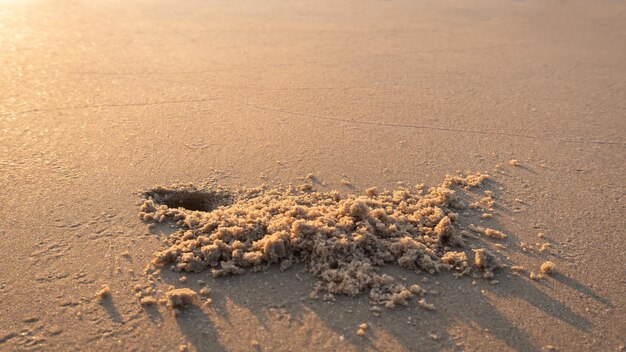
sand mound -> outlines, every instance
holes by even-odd
[[[396,265],[403,268],[431,273],[451,271],[458,275],[468,274],[473,270],[482,276],[491,277],[493,268],[498,267],[497,259],[488,251],[480,248],[480,242],[459,224],[461,213],[469,214],[469,210],[476,208],[476,203],[469,203],[458,189],[478,188],[489,176],[478,174],[466,176],[448,176],[440,186],[426,190],[419,188],[380,192],[375,189],[368,189],[365,195],[342,195],[335,191],[315,192],[310,185],[298,188],[274,189],[263,187],[251,189],[229,189],[211,186],[200,188],[189,185],[156,188],[143,193],[144,201],[139,215],[145,222],[175,222],[181,228],[166,239],[169,248],[156,254],[152,263],[159,266],[170,265],[173,270],[192,272],[210,270],[213,277],[262,270],[274,263],[285,269],[298,262],[307,264],[311,274],[318,279],[317,292],[355,296],[369,290],[371,302],[392,307],[397,304],[403,304],[418,292],[388,276],[380,273],[379,268],[385,265]],[[466,241],[474,241],[471,251]]]

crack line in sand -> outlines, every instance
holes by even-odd
[[[290,111],[286,110],[266,107],[247,103],[242,104],[258,109],[277,112],[281,112],[287,114],[300,116],[304,116],[316,119],[339,122],[343,122],[388,127],[400,127],[418,129],[438,130],[439,131],[482,134],[509,137],[513,137],[533,139],[548,141],[565,142],[586,144],[617,145],[626,146],[626,142],[621,142],[597,140],[578,140],[559,138],[542,137],[538,136],[501,132],[478,130],[472,130],[434,126],[406,124],[387,122],[380,122],[357,120],[353,120],[345,118],[318,115],[307,113]]]
[[[221,98],[205,98],[207,99],[187,100],[181,100],[159,101],[153,102],[131,103],[125,103],[94,105],[83,105],[71,106],[52,108],[40,108],[9,113],[2,114],[0,117],[3,117],[15,115],[20,115],[35,112],[58,111],[77,109],[98,108],[124,107],[137,106],[143,106],[162,105],[167,104],[190,103],[197,103],[209,101],[219,100]]]

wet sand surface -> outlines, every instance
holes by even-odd
[[[0,350],[115,350],[282,351],[419,350],[621,351],[626,343],[625,199],[626,139],[626,3],[618,1],[302,1],[291,3],[280,1],[0,1],[0,267]],[[525,270],[498,269],[492,279],[421,273],[392,266],[384,270],[426,290],[425,300],[435,311],[413,299],[407,305],[373,312],[368,296],[309,299],[316,282],[302,263],[281,272],[276,264],[266,271],[214,278],[209,273],[143,272],[175,227],[150,225],[139,218],[141,191],[182,181],[199,185],[208,181],[228,187],[311,183],[320,191],[363,194],[368,187],[391,190],[423,183],[432,187],[456,172],[485,172],[493,177],[486,186],[496,201],[492,218],[475,218],[472,223],[508,234],[498,255]],[[143,296],[166,297],[169,286],[205,291],[184,308],[139,301]],[[554,271],[539,281],[528,277],[547,261],[555,263]]]

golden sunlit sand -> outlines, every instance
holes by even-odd
[[[0,351],[623,351],[626,341],[624,252],[626,148],[626,5],[623,1],[547,0],[229,1],[120,1],[0,0]]]

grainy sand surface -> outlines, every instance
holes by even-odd
[[[259,351],[433,351],[542,351],[622,351],[626,342],[626,233],[626,4],[622,1],[502,0],[440,1],[106,1],[0,0],[0,350]],[[155,253],[169,249],[181,224],[141,221],[142,191],[179,182],[251,188],[266,184],[269,189],[309,184],[321,192],[364,195],[369,187],[392,191],[422,183],[432,186],[457,173],[490,173],[491,179],[480,192],[491,191],[495,203],[486,216],[459,213],[457,229],[474,224],[466,250],[471,267],[490,257],[479,250],[487,245],[509,267],[495,270],[493,278],[451,275],[455,269],[433,275],[390,264],[379,270],[409,287],[415,284],[424,292],[391,309],[371,304],[369,295],[309,298],[319,278],[311,275],[306,260],[281,272],[279,262],[263,271],[213,278],[210,271],[180,272],[152,267]]]

